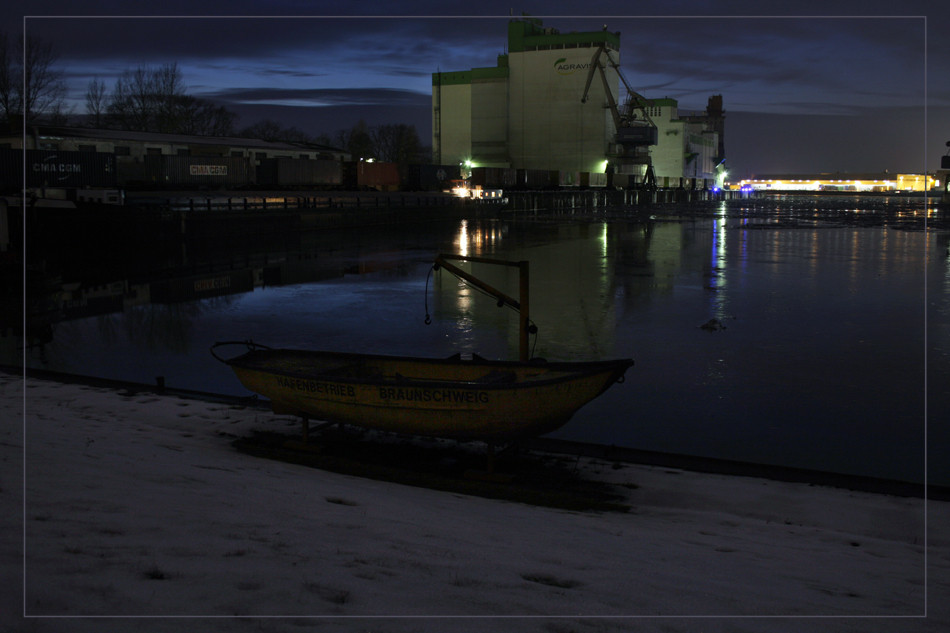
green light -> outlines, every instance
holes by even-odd
[[[724,165],[725,160],[722,160],[715,168],[715,180],[717,185],[720,189],[724,187],[726,179],[729,173],[726,169]]]

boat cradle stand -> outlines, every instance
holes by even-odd
[[[499,452],[496,442],[486,441],[486,464],[484,470],[476,469],[467,469],[463,474],[464,478],[494,483],[511,483],[515,477],[510,474],[496,472],[496,458],[500,455],[510,452],[517,454],[520,447],[516,442],[505,445]],[[310,442],[311,433],[320,431],[335,426],[342,429],[345,423],[325,421],[311,428],[311,421],[309,415],[301,413],[299,416],[301,420],[301,443],[305,448]]]

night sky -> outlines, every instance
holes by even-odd
[[[218,103],[239,114],[239,128],[268,117],[312,134],[333,134],[363,118],[368,124],[406,123],[415,125],[425,143],[431,141],[431,73],[495,65],[497,55],[505,52],[507,19],[525,12],[562,32],[607,29],[621,32],[621,62],[627,81],[644,96],[677,98],[681,110],[703,110],[710,95],[722,94],[727,115],[726,150],[731,177],[796,172],[918,172],[937,169],[950,137],[950,13],[945,2],[811,1],[781,4],[783,16],[757,2],[692,0],[655,2],[528,0],[520,7],[489,1],[466,5],[437,2],[306,2],[302,0],[134,3],[111,1],[14,0],[0,8],[0,27],[12,35],[25,27],[55,46],[75,113],[84,114],[86,86],[95,77],[111,88],[122,71],[177,62],[189,93]]]

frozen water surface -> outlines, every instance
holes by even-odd
[[[929,445],[931,482],[950,484],[950,462],[934,457],[947,454],[950,365],[950,262],[946,219],[918,198],[804,196],[745,199],[686,208],[668,207],[635,216],[611,211],[592,217],[499,216],[394,228],[323,234],[312,242],[302,242],[259,265],[254,288],[242,293],[176,303],[149,303],[53,323],[51,339],[27,351],[30,366],[151,383],[161,375],[168,385],[233,394],[245,393],[231,373],[206,352],[214,341],[251,339],[267,345],[429,356],[471,352],[494,358],[517,358],[516,315],[442,270],[427,279],[435,253],[446,252],[531,262],[531,317],[540,330],[531,343],[534,355],[551,359],[635,358],[627,380],[581,410],[557,437],[656,450],[922,482],[925,450]],[[511,295],[518,293],[517,270],[467,263],[466,268]],[[427,307],[433,324],[424,324]]]

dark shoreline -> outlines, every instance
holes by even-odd
[[[902,497],[924,498],[941,501],[950,501],[950,486],[927,484],[781,466],[751,463],[696,456],[656,452],[624,447],[539,437],[524,441],[525,448],[539,452],[583,456],[615,462],[620,462],[731,476],[751,477]],[[271,410],[267,402],[254,396],[244,397],[170,387],[160,384],[154,385],[72,374],[47,370],[0,365],[0,371],[10,374],[64,383],[127,391],[131,393],[152,393]]]

